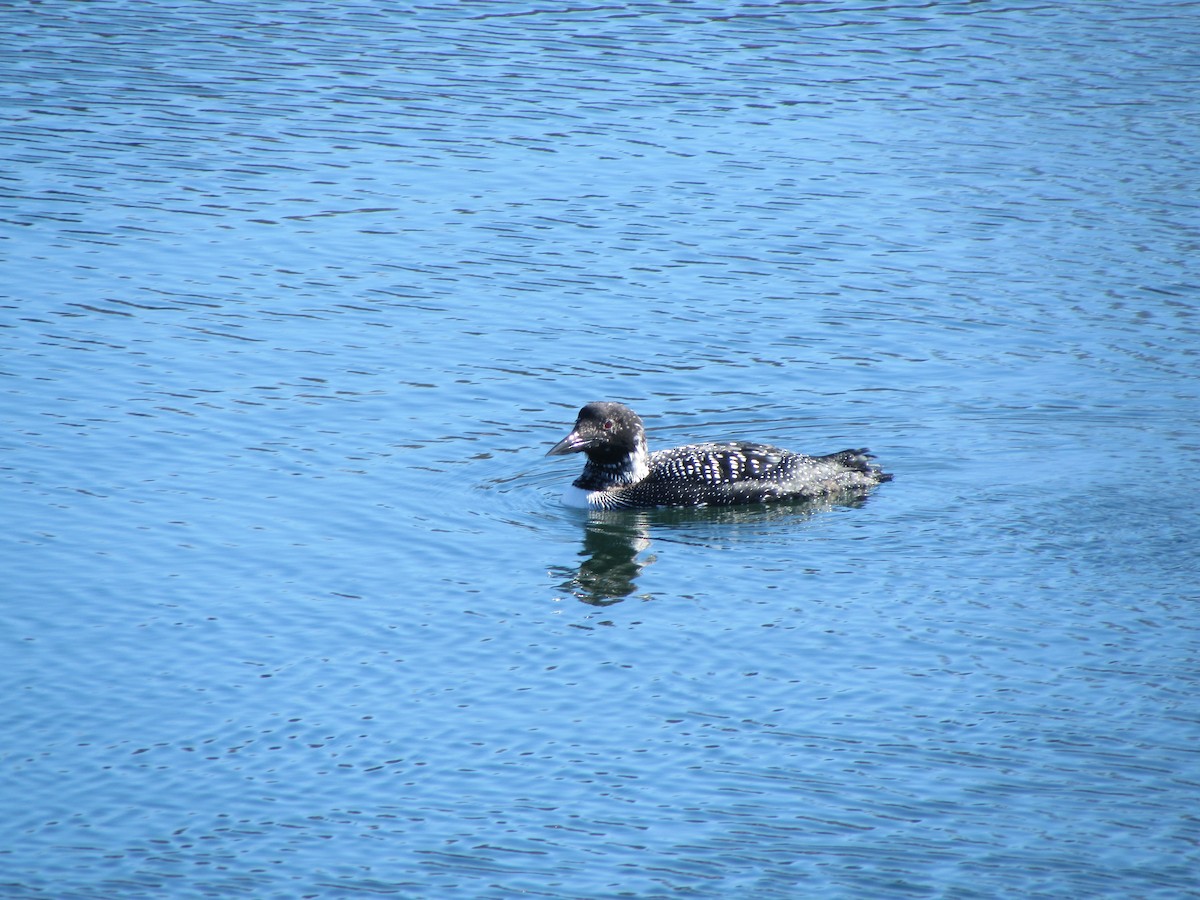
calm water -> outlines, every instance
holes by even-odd
[[[0,897],[256,897],[1197,897],[1200,866],[1200,332],[1200,6],[1194,3],[683,4],[42,2],[0,3],[5,163],[0,171],[3,677]],[[744,436],[818,453],[869,444],[896,478],[859,506],[589,517],[558,502],[579,461],[543,458],[585,400],[623,399],[645,416],[655,445]]]

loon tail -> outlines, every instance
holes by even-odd
[[[880,483],[893,480],[894,475],[885,472],[873,461],[876,457],[866,448],[859,449],[849,449],[825,456],[820,459],[832,461],[876,479]]]

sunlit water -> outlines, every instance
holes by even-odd
[[[1193,3],[687,4],[66,3],[1,4],[5,166],[0,170],[3,667],[0,895],[7,897],[1195,897],[1200,851],[1200,563],[1197,289],[1200,14]],[[654,446],[742,436],[816,453],[869,445],[895,478],[859,505],[591,516],[558,502],[580,460],[542,457],[590,399],[622,399],[645,416]]]

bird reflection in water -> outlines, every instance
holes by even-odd
[[[638,578],[644,567],[654,561],[653,555],[639,560],[639,555],[650,547],[648,523],[627,515],[610,518],[592,518],[586,525],[583,546],[579,553],[582,560],[577,569],[566,566],[553,566],[550,570],[553,575],[565,579],[559,587],[585,603],[600,607],[620,602],[635,592]]]
[[[549,566],[550,574],[562,579],[558,587],[582,602],[597,606],[607,606],[620,602],[634,594],[643,569],[657,559],[647,552],[652,545],[651,530],[658,529],[660,540],[689,543],[716,548],[726,548],[743,541],[792,539],[795,527],[818,513],[863,507],[867,498],[857,491],[842,495],[795,503],[716,508],[668,509],[649,511],[590,511],[585,528],[579,566]]]

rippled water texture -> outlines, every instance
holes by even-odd
[[[0,3],[4,164],[0,169],[0,487],[4,710],[0,720],[0,896],[16,898],[253,897],[1196,897],[1200,855],[1197,275],[1200,9],[1193,3],[722,4],[71,2]],[[624,400],[645,416],[653,445],[747,437],[815,453],[869,445],[895,477],[860,504],[589,516],[559,503],[580,461],[542,457],[589,399]]]

